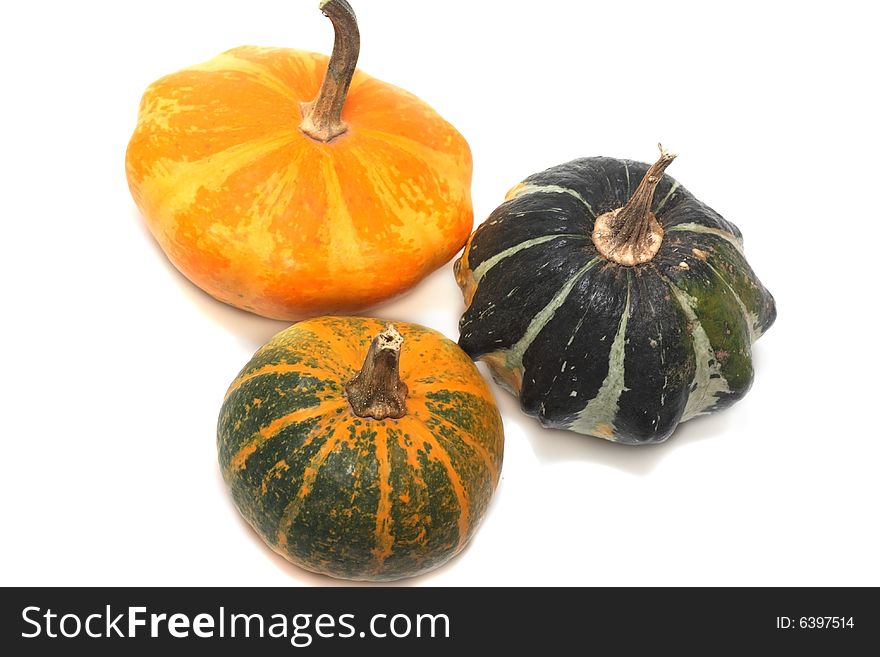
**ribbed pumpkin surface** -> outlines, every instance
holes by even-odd
[[[666,232],[655,259],[635,266],[621,266],[602,257],[591,238],[597,216],[624,205],[649,169],[648,164],[604,157],[578,159],[531,176],[511,190],[506,199],[474,233],[455,269],[468,307],[460,322],[460,345],[470,356],[486,361],[499,383],[519,397],[522,409],[545,425],[635,445],[666,441],[680,422],[730,406],[746,394],[754,378],[751,345],[776,319],[775,301],[745,260],[740,229],[697,199],[668,174],[659,183],[651,209]]]
[[[412,324],[395,324],[404,338],[400,359],[400,379],[408,385],[407,416],[378,421],[356,416],[344,395],[344,386],[361,367],[371,341],[384,325],[375,319],[325,317],[304,321],[282,332],[259,350],[230,386],[218,422],[219,464],[239,511],[273,549],[291,561],[310,570],[343,578],[385,580],[418,574],[438,566],[460,551],[475,531],[497,484],[502,461],[503,435],[500,417],[489,389],[470,359],[452,342],[435,331]]]
[[[470,150],[463,137],[424,102],[400,89],[356,71],[342,115],[350,130],[328,144],[315,141],[300,131],[301,103],[314,99],[326,69],[328,57],[310,52],[273,48],[244,47],[233,49],[209,61],[162,78],[148,88],[142,100],[136,129],[127,150],[126,169],[131,192],[149,227],[170,260],[189,279],[220,300],[266,316],[291,319],[337,310],[354,311],[402,292],[448,260],[462,247],[472,227]]]

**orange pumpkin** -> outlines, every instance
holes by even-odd
[[[461,135],[424,102],[409,93],[355,70],[360,40],[353,12],[345,0],[325,0],[320,7],[335,25],[336,37],[332,56],[279,48],[239,47],[208,61],[160,79],[148,88],[141,103],[137,126],[126,153],[126,171],[131,192],[151,231],[171,261],[189,280],[223,302],[269,317],[290,320],[332,311],[351,312],[397,295],[452,258],[468,238],[473,220],[470,192],[472,165],[469,147]]]

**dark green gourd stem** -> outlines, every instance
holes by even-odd
[[[677,156],[664,150],[663,145],[658,145],[661,153],[660,158],[650,167],[627,203],[622,207],[600,215],[596,220],[592,236],[595,246],[604,257],[621,265],[630,266],[650,261],[658,251],[663,237],[663,229],[651,210],[655,191],[663,177],[665,170]]]
[[[355,414],[361,417],[371,417],[378,420],[389,418],[400,418],[406,415],[406,399],[408,388],[399,378],[399,359],[403,337],[391,323],[372,340],[362,368],[345,386],[348,400]]]
[[[306,135],[320,142],[328,142],[345,133],[349,127],[342,121],[341,115],[351,81],[355,71],[360,49],[360,36],[354,11],[346,0],[321,0],[320,9],[332,22],[335,33],[334,46],[321,87],[315,99],[301,104],[303,119],[299,127]]]

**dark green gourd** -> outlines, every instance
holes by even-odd
[[[753,381],[751,345],[776,319],[774,298],[761,284],[744,257],[741,231],[663,172],[675,157],[661,149],[661,158],[653,165],[605,157],[578,159],[534,175],[512,189],[506,199],[472,235],[454,270],[468,306],[460,322],[460,346],[472,357],[487,362],[497,381],[520,398],[522,409],[549,427],[562,428],[623,443],[642,444],[665,441],[681,421],[728,407],[745,395]]]
[[[312,571],[346,579],[384,581],[417,575],[438,567],[460,552],[474,535],[498,483],[503,457],[503,426],[489,387],[468,356],[448,339],[431,329],[399,321],[396,328],[373,318],[321,317],[302,321],[282,331],[259,350],[231,384],[221,410],[217,430],[218,455],[223,477],[242,516],[273,550],[295,564]]]

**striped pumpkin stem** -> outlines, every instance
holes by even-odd
[[[662,227],[651,210],[655,191],[661,180],[666,169],[676,157],[658,144],[661,154],[659,159],[650,167],[627,203],[622,207],[600,215],[596,220],[592,236],[593,241],[600,254],[609,260],[625,266],[632,266],[650,261],[655,256],[661,245],[664,233]]]
[[[335,33],[334,46],[321,87],[315,99],[301,104],[303,119],[299,127],[308,136],[320,142],[328,142],[345,133],[349,126],[340,118],[351,81],[355,71],[360,49],[360,36],[356,18],[352,8],[346,0],[321,0],[320,9],[332,22]]]
[[[345,385],[348,400],[355,414],[361,417],[371,417],[378,420],[389,418],[400,418],[406,415],[406,398],[408,389],[405,383],[400,380],[399,371],[399,358],[403,337],[391,323],[372,340],[361,370]]]

